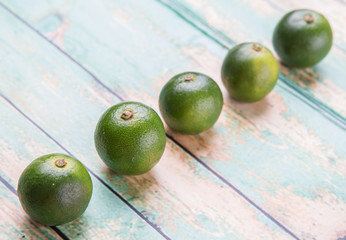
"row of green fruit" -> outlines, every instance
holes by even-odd
[[[24,209],[32,219],[47,225],[61,225],[77,218],[86,210],[92,194],[92,181],[86,169],[77,159],[63,154],[49,154],[41,157],[33,161],[23,172],[18,182],[18,193],[20,201]],[[135,102],[123,102],[110,108],[103,114],[98,123],[95,132],[95,146],[100,157],[110,169],[119,174],[132,175],[142,174],[153,168],[160,159],[165,149],[166,137],[164,126],[158,114],[151,108],[141,103]],[[204,74],[193,72],[187,72],[175,76],[167,82],[160,93],[159,102],[160,111],[166,123],[172,130],[185,134],[198,134],[212,127],[217,120],[221,112],[223,104],[223,97],[220,89],[214,80]],[[285,15],[278,24],[274,32],[273,41],[275,49],[283,62],[291,66],[304,67],[314,65],[326,56],[332,45],[332,32],[328,21],[320,14],[310,10],[296,10]],[[249,102],[258,101],[267,95],[275,86],[279,72],[278,62],[267,48],[258,43],[244,43],[236,46],[229,51],[222,65],[222,80],[230,95],[236,100]]]

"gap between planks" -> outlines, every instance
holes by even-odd
[[[205,168],[239,195],[263,214],[274,223],[284,230],[288,234],[295,239],[299,239],[295,234],[277,220],[258,205],[233,185],[191,152],[166,132],[166,136],[170,139]],[[76,64],[87,73],[99,84],[103,87],[110,93],[118,98],[119,100],[124,101],[126,100],[111,89],[99,79],[90,71],[80,63],[71,56],[56,45],[37,30],[22,18],[0,1],[0,5],[7,11],[26,26],[37,34],[42,38],[48,42],[60,52],[64,55],[70,60]],[[124,198],[120,194],[114,190],[90,169],[86,167],[90,173],[94,176],[103,184],[114,194],[119,198],[130,208],[134,211],[144,220],[166,239],[171,239],[164,233],[163,233],[159,227],[147,218]],[[61,144],[51,136],[41,127],[21,110],[9,99],[0,92],[0,96],[6,101],[22,115],[54,142],[61,148],[70,155],[73,156],[73,154],[69,151]],[[215,41],[223,47],[229,49],[216,39],[211,36],[197,26],[186,18],[183,18],[191,25],[201,31],[205,34],[210,38]],[[180,13],[175,10],[167,7],[172,11],[180,16]],[[159,0],[163,5],[166,5]]]
[[[339,127],[343,130],[346,130],[346,119],[332,109],[331,109],[323,103],[315,98],[304,93],[300,88],[296,86],[292,83],[290,79],[280,72],[279,76],[279,80],[287,87],[293,91],[289,91],[286,87],[285,90],[289,93],[303,101],[308,105],[316,110],[324,117]],[[238,43],[233,40],[217,30],[214,29],[207,24],[201,21],[197,20],[199,24],[185,16],[194,15],[192,14],[182,14],[178,8],[185,8],[182,6],[178,6],[172,7],[173,4],[169,4],[165,2],[167,0],[155,0],[160,4],[176,14],[179,17],[206,36],[219,45],[224,48],[228,50],[229,49],[228,45],[235,45]],[[214,33],[222,36],[223,40],[218,39],[210,34],[209,32]],[[193,13],[192,11],[188,10],[189,12]],[[294,92],[298,94],[294,94]],[[177,3],[174,4],[178,5]],[[225,43],[221,42],[224,41]]]

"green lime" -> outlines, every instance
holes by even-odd
[[[118,174],[129,175],[139,175],[147,172],[157,164],[161,157],[165,149],[166,139],[165,130],[161,119],[153,109],[141,103],[135,102],[123,102],[109,108],[101,117],[96,127],[94,137],[96,149],[99,155],[108,167]]]
[[[213,79],[203,74],[195,72],[185,72],[172,77],[166,84],[161,91],[159,99],[159,104],[161,113],[166,123],[173,130],[185,134],[198,134],[212,127],[217,120],[222,110],[223,100],[221,90]]]
[[[74,158],[63,154],[50,154],[39,157],[32,162],[23,172],[20,177],[18,184],[18,193],[19,199],[24,210],[31,218],[40,223],[51,226],[59,225],[67,223],[81,216],[88,206],[92,193],[92,182],[89,174],[81,162]]]
[[[223,82],[231,97],[239,101],[250,102],[258,101],[266,96],[274,87],[278,79],[279,69],[277,60],[275,59],[270,50],[258,43],[251,43],[244,43],[237,45],[230,50],[229,51],[224,60],[221,73]]]
[[[332,46],[333,36],[331,27],[327,19],[321,14],[311,10],[303,9],[295,10],[288,13],[281,19],[274,30],[273,43],[275,50],[285,64],[295,67],[309,67],[314,65],[323,59],[328,53]]]

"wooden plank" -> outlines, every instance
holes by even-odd
[[[30,218],[26,216],[21,207],[15,194],[5,187],[5,185],[0,181],[0,206],[1,204],[0,213],[0,237],[2,240],[23,239],[61,239],[57,233],[51,229],[46,227],[39,224],[34,223]]]
[[[91,175],[93,183],[93,195],[89,205],[85,213],[78,219],[70,223],[58,227],[67,237],[73,239],[163,239],[163,237],[158,233],[111,192],[92,175]],[[11,106],[2,98],[0,98],[0,112],[3,113],[0,119],[0,134],[2,137],[0,140],[0,158],[4,160],[0,167],[0,174],[5,181],[14,188],[16,188],[20,174],[29,163],[35,158],[48,153],[57,152],[64,152],[61,148],[48,138]],[[0,220],[3,224],[1,229],[9,233],[8,237],[11,239],[20,239],[24,234],[27,239],[35,239],[48,237],[52,239],[57,239],[56,234],[39,224],[32,222],[21,208],[17,198],[8,194],[2,187],[0,190],[0,197],[5,196],[0,200],[2,203],[1,211],[5,213],[0,215]],[[14,212],[13,217],[9,217],[10,212]],[[6,221],[11,224],[5,226]]]
[[[259,237],[265,239],[291,239],[290,235],[276,225],[261,212],[246,201],[240,196],[173,143],[169,140],[163,158],[157,166],[147,174],[133,177],[118,176],[110,172],[97,156],[93,146],[93,132],[98,118],[105,109],[119,100],[108,93],[78,66],[70,62],[67,58],[48,43],[3,10],[0,15],[3,26],[0,31],[1,36],[6,36],[0,49],[1,54],[9,52],[8,57],[1,62],[0,69],[0,77],[5,80],[0,83],[0,89],[5,94],[42,128],[46,130],[52,138],[70,151],[93,171],[112,188],[116,190],[144,215],[157,225],[170,237],[179,239],[186,238],[209,239],[253,239]],[[99,227],[104,226],[105,231],[113,231],[108,229],[108,225],[100,222]],[[106,198],[103,193],[93,193],[101,199]],[[109,214],[116,212],[109,208]],[[85,221],[92,221],[86,216]],[[129,220],[123,223],[131,224]],[[99,211],[95,206],[94,211]],[[98,204],[103,205],[100,200]],[[13,61],[16,65],[12,66]]]
[[[168,6],[173,9],[204,31],[205,31],[227,48],[231,48],[237,43],[252,41],[257,41],[261,42],[271,49],[275,55],[275,52],[272,47],[272,34],[276,24],[283,15],[290,10],[297,8],[313,8],[325,14],[330,20],[332,25],[335,26],[334,33],[335,37],[332,49],[328,56],[320,63],[314,67],[305,69],[290,68],[280,64],[281,75],[279,79],[317,105],[321,105],[321,110],[325,111],[345,124],[346,120],[346,83],[343,77],[346,73],[344,66],[344,59],[346,55],[346,51],[338,46],[343,45],[340,29],[345,27],[343,27],[344,18],[340,11],[336,15],[335,10],[340,9],[339,4],[327,4],[327,0],[315,4],[315,1],[290,1],[283,3],[275,3],[269,0],[244,1],[200,0],[202,1],[184,0],[171,1],[161,0]],[[280,10],[275,6],[280,6]],[[330,7],[325,8],[326,4]]]
[[[226,96],[224,110],[219,121],[213,129],[197,136],[188,136],[174,135],[186,148],[230,181],[276,218],[303,238],[334,238],[342,236],[346,209],[344,193],[345,177],[345,153],[344,148],[345,132],[332,124],[318,112],[297,96],[282,82],[265,100],[254,104],[242,104],[234,102]],[[217,80],[220,85],[219,70],[226,50],[215,43],[162,6],[153,2],[145,3],[126,1],[113,2],[105,1],[103,5],[95,1],[79,3],[61,4],[57,2],[51,2],[43,7],[29,13],[22,5],[14,8],[31,23],[39,27],[41,32],[52,38],[61,47],[98,76],[110,87],[126,99],[144,101],[155,107],[159,91],[168,78],[177,72],[189,70],[203,71]],[[44,27],[57,19],[62,19],[55,30]],[[331,221],[329,216],[334,216],[335,222]],[[77,9],[82,9],[83,14],[78,13]],[[94,21],[89,23],[90,16]]]

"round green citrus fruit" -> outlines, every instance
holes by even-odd
[[[159,105],[162,116],[169,127],[174,131],[185,134],[198,134],[212,127],[217,120],[222,110],[223,100],[221,90],[213,79],[203,74],[195,72],[185,72],[172,77],[166,84],[161,91],[159,99]]]
[[[321,14],[311,10],[303,9],[295,10],[288,13],[281,19],[274,30],[273,43],[275,50],[285,64],[295,67],[309,67],[314,65],[323,59],[328,53],[332,46],[333,36],[331,27],[327,19]]]
[[[161,120],[157,113],[151,108],[141,103],[135,102],[123,102],[109,108],[101,117],[96,127],[94,137],[96,149],[99,155],[108,167],[118,174],[127,175],[139,175],[147,172],[157,164],[164,152],[166,141],[165,129]]]
[[[277,81],[279,70],[278,63],[272,54],[270,50],[258,43],[253,43],[243,43],[236,46],[231,49],[226,56],[223,63],[221,73],[223,82],[231,97],[239,101],[250,102],[258,101],[266,96],[274,87]]]
[[[31,218],[40,223],[51,226],[60,225],[74,220],[83,214],[89,203],[92,193],[92,182],[89,174],[81,162],[74,158],[63,154],[48,154],[40,157],[34,160],[23,172],[20,177],[18,184],[18,193],[19,199],[24,210]]]

